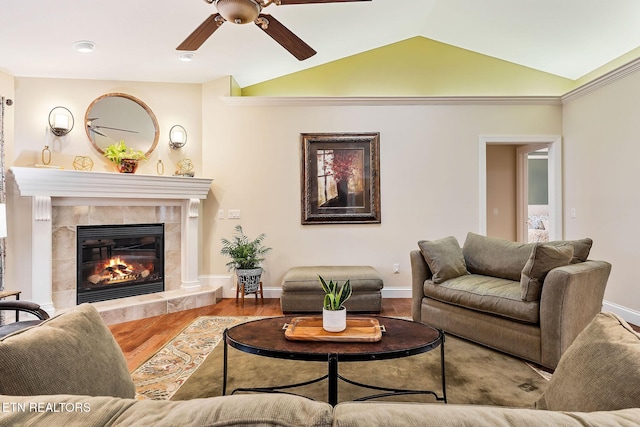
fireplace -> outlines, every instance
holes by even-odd
[[[77,304],[115,299],[164,291],[164,224],[126,224],[124,225],[109,225],[77,226]]]

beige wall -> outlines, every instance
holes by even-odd
[[[610,303],[605,309],[617,310],[628,320],[637,324],[640,320],[640,272],[638,262],[640,254],[635,245],[640,235],[638,222],[640,170],[637,163],[640,156],[640,73],[636,72],[576,99],[566,102],[564,109],[564,227],[566,238],[592,237],[594,242],[591,254],[593,258],[606,260],[612,263],[613,267],[606,291],[605,300]],[[576,213],[575,218],[570,217],[573,207]]]
[[[158,147],[146,162],[142,162],[138,173],[156,174],[156,162],[161,158],[165,164],[165,174],[170,175],[177,169],[176,164],[183,157],[190,157],[195,163],[197,175],[202,176],[201,149],[202,134],[201,101],[201,85],[191,84],[157,83],[59,79],[26,78],[16,77],[15,82],[15,151],[11,158],[15,166],[28,166],[41,162],[41,151],[45,145],[49,145],[52,152],[52,164],[61,166],[67,169],[73,169],[73,158],[78,155],[91,156],[94,162],[94,171],[113,171],[113,165],[92,147],[85,132],[83,124],[86,109],[94,99],[106,93],[115,92],[127,93],[138,98],[148,105],[156,116],[159,123],[160,133]],[[75,121],[74,129],[65,137],[55,137],[48,129],[48,117],[50,110],[57,106],[65,106],[73,113]],[[175,124],[183,124],[188,134],[188,143],[183,149],[172,151],[168,144],[168,131]]]
[[[20,78],[15,78],[14,106],[6,109],[8,119],[15,112],[15,142],[7,144],[7,164],[27,165],[39,161],[41,147],[51,140],[45,129],[49,109],[59,104],[69,107],[76,118],[76,126],[70,135],[54,143],[54,162],[70,169],[74,155],[92,155],[98,170],[109,170],[110,164],[101,160],[90,146],[81,124],[85,109],[94,98],[109,91],[127,92],[145,101],[155,111],[161,126],[159,149],[141,169],[141,173],[155,173],[155,162],[162,156],[169,174],[179,158],[189,156],[195,161],[198,175],[214,178],[212,190],[203,207],[202,274],[207,275],[227,274],[220,252],[220,238],[231,234],[234,224],[241,223],[250,235],[267,232],[267,244],[274,249],[266,262],[265,285],[276,289],[287,267],[306,264],[370,264],[383,274],[387,290],[408,290],[411,281],[408,254],[418,239],[433,239],[454,234],[462,243],[468,231],[478,231],[478,135],[563,134],[564,228],[566,238],[593,237],[592,258],[609,260],[614,266],[605,297],[606,307],[619,306],[629,321],[640,315],[640,294],[637,290],[637,254],[634,250],[637,196],[637,159],[639,154],[640,74],[635,73],[560,106],[491,105],[359,106],[236,105],[223,102],[220,97],[230,94],[230,78],[202,85]],[[302,226],[300,222],[300,132],[347,132],[352,131],[376,131],[381,133],[382,225],[330,225]],[[182,123],[189,133],[189,143],[182,152],[170,152],[166,136],[172,124]],[[218,209],[241,209],[241,220],[216,219]],[[0,73],[0,88],[5,96],[12,91],[14,78]],[[400,263],[400,274],[392,274],[393,263]],[[5,128],[5,138],[12,138],[12,125]],[[576,218],[570,218],[571,207],[576,209]]]
[[[487,172],[487,235],[513,241],[517,241],[516,213],[517,205],[517,181],[517,146],[511,145],[488,145],[486,150]]]
[[[204,89],[203,117],[211,117],[203,126],[204,144],[203,148],[204,166],[214,180],[211,197],[206,200],[204,266],[209,273],[224,274],[226,259],[219,255],[221,237],[230,236],[236,224],[241,223],[250,237],[266,231],[266,243],[274,249],[266,262],[265,287],[278,287],[287,268],[298,265],[320,265],[361,264],[372,265],[383,275],[386,291],[409,290],[410,284],[409,251],[416,248],[418,239],[433,239],[453,235],[462,243],[468,231],[478,231],[479,216],[478,183],[479,166],[478,147],[479,135],[559,134],[561,129],[561,106],[537,105],[322,106],[314,105],[242,105],[242,99],[229,106],[218,98],[227,91],[227,84],[215,82]],[[382,225],[300,225],[300,132],[353,132],[380,132]],[[241,220],[216,220],[217,209],[241,209]],[[400,274],[393,274],[393,263],[400,263]]]

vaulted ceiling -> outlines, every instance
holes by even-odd
[[[317,51],[317,55],[300,62],[256,26],[225,23],[196,51],[192,62],[181,62],[176,47],[199,25],[217,9],[203,0],[59,0],[54,1],[14,0],[0,3],[0,70],[14,76],[201,83],[232,75],[241,86],[247,86],[367,51],[416,36],[421,36],[574,80],[640,46],[640,3],[636,0],[473,0],[379,0],[317,4],[269,6],[263,12],[272,15]],[[74,51],[71,46],[78,40],[90,40],[96,43],[95,51],[87,55]]]

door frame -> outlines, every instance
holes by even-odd
[[[479,141],[479,234],[486,235],[487,231],[487,208],[486,151],[488,145],[513,145],[521,147],[528,146],[548,146],[549,213],[550,225],[549,236],[550,240],[561,240],[563,236],[562,173],[562,141],[560,135],[480,135]],[[518,200],[519,215],[527,216],[522,212],[523,200]],[[518,173],[519,180],[518,185],[520,189],[524,184],[521,172]],[[521,162],[523,157],[519,154],[517,161]],[[518,236],[522,235],[519,231]]]

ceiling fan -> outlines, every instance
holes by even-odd
[[[228,21],[235,24],[245,24],[253,22],[300,61],[307,59],[317,52],[303,41],[271,15],[261,13],[263,9],[272,4],[281,5],[350,2],[372,0],[203,0],[215,6],[218,12],[210,16],[178,46],[176,50],[193,51],[198,49],[223,23]]]

